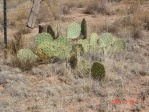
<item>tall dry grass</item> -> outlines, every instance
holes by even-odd
[[[110,7],[108,6],[108,2],[105,0],[95,0],[91,1],[88,3],[84,12],[86,14],[105,14],[109,15],[110,13]]]

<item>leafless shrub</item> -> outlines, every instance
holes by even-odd
[[[30,32],[30,30],[26,29],[22,29],[14,34],[14,38],[11,40],[9,48],[14,56],[15,54],[16,56],[17,51],[21,49],[22,48],[23,48],[24,43],[23,45],[24,41],[24,38],[23,40],[22,34],[26,34]]]

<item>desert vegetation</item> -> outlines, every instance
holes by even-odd
[[[149,0],[77,0],[73,1],[69,0],[42,0],[39,12],[34,28],[32,29],[26,27],[30,11],[35,0],[7,0],[7,17],[8,24],[7,28],[8,38],[8,47],[4,49],[3,38],[3,14],[0,10],[0,94],[0,112],[148,112],[149,110],[149,30]],[[1,11],[4,7],[0,7]]]

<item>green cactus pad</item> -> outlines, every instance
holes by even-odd
[[[27,49],[23,49],[19,50],[17,54],[17,58],[23,63],[29,62],[30,63],[35,62],[37,59],[37,57],[31,50]]]
[[[90,47],[91,51],[93,51],[94,52],[99,50],[99,46],[98,43],[99,37],[96,33],[92,33],[91,37],[90,38]]]
[[[117,39],[114,39],[112,46],[113,52],[117,52],[116,53],[124,51],[126,46],[125,43],[125,41],[121,39],[115,38]]]
[[[84,52],[88,52],[89,50],[89,41],[85,39],[84,40],[80,40],[79,39],[78,44],[81,44],[84,50]]]
[[[100,37],[99,41],[100,47],[106,47],[111,45],[112,44],[113,36],[112,34],[108,33],[103,33]]]
[[[85,18],[84,17],[81,23],[81,34],[83,35],[83,39],[87,39],[87,26]]]
[[[100,80],[104,78],[105,76],[105,70],[104,65],[103,65],[98,62],[94,62],[91,68],[91,75],[93,79]]]
[[[41,34],[37,34],[35,37],[35,42],[37,47],[38,46],[42,43],[46,42],[50,41],[49,42],[53,40],[53,38],[50,34],[46,33],[39,33]]]
[[[59,38],[53,41],[54,42],[55,56],[62,59],[70,57],[69,56],[69,54],[72,49],[72,45],[70,44],[70,40],[66,38],[61,38],[63,37]]]
[[[98,43],[97,42],[99,38],[98,34],[94,33],[92,33],[90,39],[90,45],[94,45]]]
[[[72,48],[70,43],[68,39],[67,38],[63,38],[61,37],[57,39],[52,41],[53,42],[45,42],[39,45],[39,47],[37,49],[38,54],[42,56],[43,54],[43,57],[46,56],[50,58],[52,57],[56,57],[62,59],[68,58],[69,56],[69,52],[70,54],[71,48]]]
[[[67,31],[67,38],[75,39],[80,36],[81,32],[81,26],[79,24],[75,23],[72,23],[68,26]]]
[[[47,33],[49,33],[53,38],[54,40],[56,38],[55,33],[53,29],[49,24],[47,27]]]
[[[41,54],[48,57],[53,57],[54,55],[54,53],[53,42],[43,42],[45,43],[41,43],[38,47],[37,50],[37,54]]]

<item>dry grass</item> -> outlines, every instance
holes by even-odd
[[[127,36],[137,39],[135,38],[141,38],[142,36],[142,32],[144,29],[144,23],[138,19],[136,18],[132,15],[133,16],[126,16],[122,17],[114,22],[113,25],[114,26],[118,28],[116,29],[118,29],[116,33],[121,37],[126,37],[124,36],[128,37]]]
[[[139,12],[134,16],[143,22],[145,23],[144,28],[147,30],[149,30],[149,11],[145,10],[147,11],[141,11]]]
[[[104,14],[109,15],[110,14],[110,10],[108,6],[107,5],[107,1],[103,0],[93,0],[95,1],[91,1],[90,4],[89,2],[84,12],[86,14]]]

